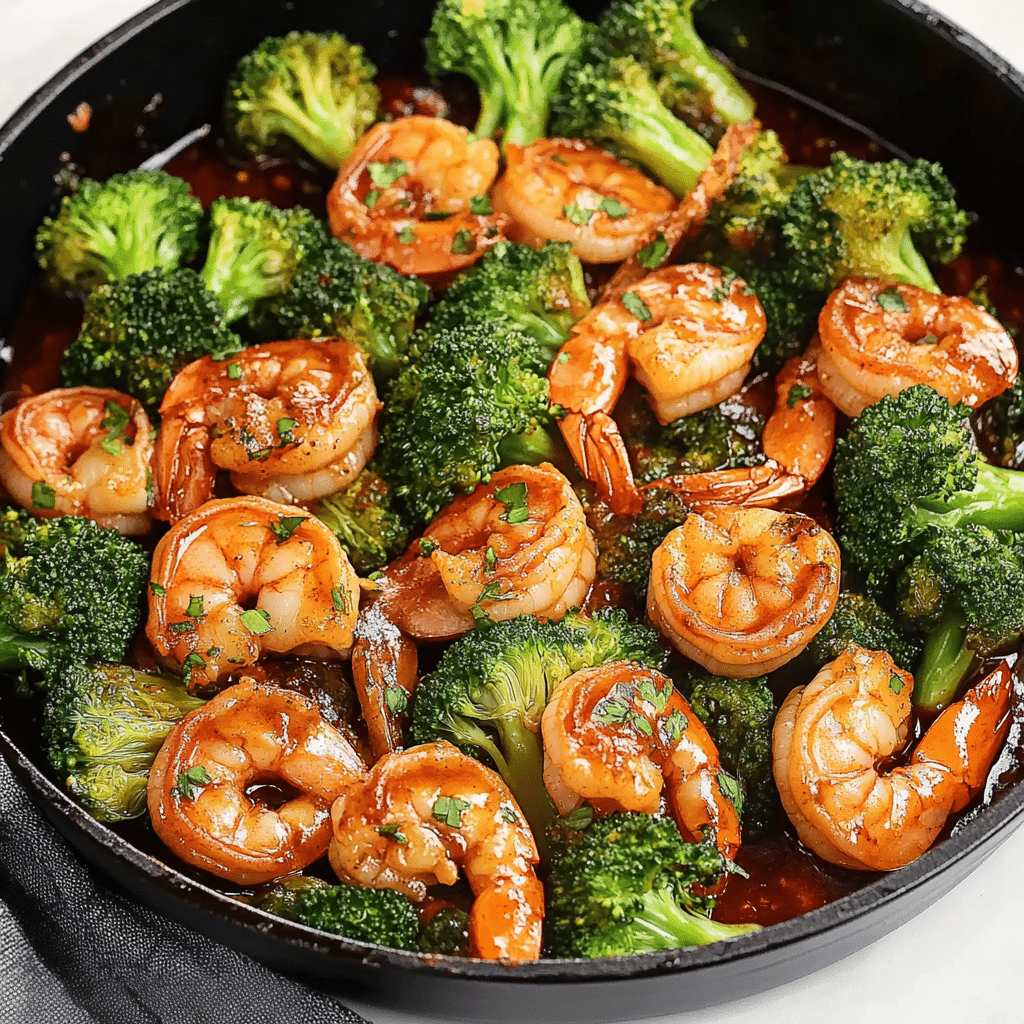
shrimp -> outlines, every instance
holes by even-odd
[[[1005,662],[938,717],[915,747],[908,762],[892,768],[891,761],[910,736],[913,677],[896,666],[888,654],[853,646],[823,668],[807,686],[792,690],[777,715],[773,736],[774,772],[782,802],[803,843],[825,860],[849,868],[880,871],[892,870],[914,861],[933,844],[951,814],[963,808],[980,790],[1009,729],[1012,673]]]
[[[488,138],[471,141],[468,129],[436,117],[412,116],[376,124],[359,141],[342,167],[326,201],[331,232],[365,258],[387,264],[404,274],[428,275],[455,272],[472,264],[501,237],[508,218],[491,212],[486,196],[497,175],[499,154],[496,144]]]
[[[724,855],[733,858],[740,845],[740,825],[736,808],[721,789],[719,755],[710,735],[665,674],[632,662],[620,661],[578,671],[559,683],[541,718],[545,756],[544,779],[549,793],[560,814],[567,814],[586,800],[600,811],[622,810],[654,814],[660,809],[663,788],[675,819],[684,837],[695,842],[711,837]]]
[[[544,906],[543,890],[533,867],[539,860],[535,840],[517,803],[499,775],[447,742],[435,742],[383,757],[363,780],[340,795],[332,808],[333,832],[329,853],[330,862],[340,880],[368,887],[394,889],[419,902],[426,897],[428,884],[454,884],[462,867],[474,896],[469,925],[470,955],[485,959],[534,960],[539,957]]]
[[[347,740],[324,720],[314,702],[298,693],[245,679],[225,690],[175,724],[160,749],[148,779],[148,803],[151,822],[159,838],[183,861],[240,885],[257,885],[305,868],[327,852],[332,835],[330,809],[334,800],[364,777],[366,768]],[[269,784],[285,790],[287,798],[279,805],[262,802],[254,789]]]
[[[159,517],[175,522],[212,497],[217,470],[229,470],[232,483],[242,493],[259,495],[284,504],[307,502],[341,489],[359,474],[377,446],[376,416],[381,406],[363,353],[356,345],[340,340],[313,341],[298,339],[252,346],[226,362],[203,356],[176,374],[161,403],[162,426],[157,441],[154,462]]]
[[[835,436],[835,407],[823,392],[817,370],[820,348],[815,340],[804,355],[788,359],[775,379],[776,404],[764,427],[761,440],[765,463],[746,468],[726,469],[694,474],[675,474],[643,485],[640,489],[668,487],[695,503],[709,502],[750,505],[773,505],[784,498],[807,492],[819,479],[832,454]]]
[[[614,155],[589,142],[577,139],[552,138],[539,140],[526,147],[510,143],[504,146],[507,168],[491,193],[495,210],[508,215],[512,222],[506,233],[515,241],[538,245],[550,239],[571,242],[574,254],[591,263],[618,263],[636,252],[653,226],[677,206],[673,194],[650,180],[641,172],[620,162]]]
[[[264,652],[305,654],[335,661],[351,652],[360,596],[358,579],[336,537],[318,518],[255,496],[211,501],[173,526],[155,548],[151,574],[147,636],[157,653],[188,673],[192,689],[255,663]]]
[[[512,466],[494,473],[490,482],[459,498],[437,516],[425,530],[420,545],[426,545],[451,602],[468,617],[477,609],[496,622],[527,614],[558,621],[570,609],[581,605],[596,575],[596,546],[582,507],[568,480],[550,463],[537,466]]]
[[[649,392],[650,402],[659,422],[666,423],[721,402],[740,387],[750,367],[750,360],[767,328],[763,307],[737,276],[727,279],[719,269],[701,263],[667,267],[649,274],[623,295],[601,302],[577,324],[549,370],[550,400],[570,411],[558,424],[582,474],[597,485],[616,514],[637,514],[641,504],[624,443],[610,414],[625,386],[630,367]]]
[[[1018,374],[1018,356],[1013,340],[996,319],[964,297],[938,295],[911,285],[856,278],[846,281],[830,295],[818,319],[823,354],[819,366],[824,392],[847,416],[855,416],[887,394],[894,396],[916,384],[927,384],[953,403],[964,402],[974,409],[1009,388]]]
[[[149,530],[150,466],[153,450],[152,429],[145,411],[135,399],[114,390],[86,386],[67,389],[56,389],[24,399],[0,418],[0,482],[14,501],[39,517],[88,516],[101,525],[132,536]]]
[[[650,619],[680,652],[715,674],[736,678],[747,678],[771,672],[799,654],[826,623],[837,604],[840,582],[840,551],[832,536],[807,515],[740,506],[711,505],[689,514],[680,526],[670,533],[654,553],[646,606]]]

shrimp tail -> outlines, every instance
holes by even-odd
[[[642,499],[634,479],[625,444],[614,421],[607,413],[598,412],[591,414],[570,413],[559,422],[563,437],[576,463],[586,478],[595,484],[615,514],[623,516],[637,515],[642,509]]]
[[[769,462],[747,469],[721,470],[696,474],[675,474],[640,486],[640,492],[650,489],[668,489],[681,496],[693,505],[720,504],[755,506],[770,506],[784,498],[804,492],[805,484],[802,478],[786,472],[775,463]]]

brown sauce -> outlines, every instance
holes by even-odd
[[[879,876],[875,873],[844,870],[823,862],[801,847],[781,812],[776,827],[766,836],[744,842],[737,861],[748,877],[732,876],[714,914],[721,921],[773,924],[798,916],[858,890]],[[172,160],[165,169],[187,181],[205,207],[220,195],[262,198],[282,207],[305,205],[323,217],[325,199],[334,174],[293,160],[239,160],[218,140],[209,137]],[[56,387],[59,359],[81,325],[81,301],[35,288],[27,296],[8,339],[14,353],[5,374],[4,408],[11,404],[7,396]],[[824,166],[839,149],[868,160],[887,156],[882,146],[868,136],[765,86],[748,83],[764,126],[777,130],[793,164]],[[1024,272],[993,255],[982,228],[974,227],[967,252],[947,268],[938,268],[937,278],[946,292],[965,293],[982,277],[1002,317],[1012,326],[1024,328]],[[458,91],[443,95],[421,78],[381,80],[382,106],[389,116],[446,115],[460,123],[473,124],[475,100]],[[233,896],[244,892],[177,860],[157,839],[147,818],[117,827],[130,842],[188,875]],[[20,701],[2,692],[0,714],[24,749],[39,751],[38,729]],[[1000,768],[1000,790],[1018,780],[1024,755],[1024,724],[1017,730],[1013,754]],[[801,508],[828,524],[831,485],[827,478],[804,499]],[[770,679],[778,702],[792,686],[808,682],[809,676],[796,661]],[[587,604],[590,608],[621,602],[618,586],[599,580]],[[262,784],[254,793],[274,807],[289,795],[276,784]],[[595,290],[608,278],[609,268],[587,267],[588,285]],[[307,871],[334,881],[325,859]],[[456,895],[445,892],[442,899],[466,905],[468,890]],[[301,678],[298,689],[307,682],[302,669],[286,669]],[[428,666],[437,654],[428,648],[423,655]]]

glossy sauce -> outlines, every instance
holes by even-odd
[[[733,876],[718,903],[714,917],[727,922],[778,923],[827,904],[866,885],[879,876],[875,873],[843,870],[820,860],[801,847],[781,812],[776,827],[764,837],[744,843],[737,861],[749,877]],[[219,195],[260,197],[282,207],[304,205],[324,217],[324,200],[334,177],[330,172],[291,160],[237,161],[218,140],[206,139],[172,160],[165,169],[187,180],[205,207]],[[55,387],[60,356],[77,333],[81,318],[80,301],[33,288],[8,339],[12,350],[0,412],[11,405],[13,396]],[[887,156],[879,142],[781,94],[747,83],[758,102],[758,117],[778,132],[793,164],[826,165],[832,152],[842,149],[854,156],[875,159]],[[1003,263],[986,244],[983,233],[974,227],[968,252],[948,268],[938,268],[937,278],[946,292],[965,293],[982,277],[1004,320],[1013,327],[1024,328],[1024,278],[1020,269]],[[412,114],[445,115],[462,124],[473,124],[473,101],[455,92],[447,97],[429,86],[423,78],[381,80],[382,107],[391,117]],[[147,819],[118,826],[118,831],[141,849],[173,864],[185,874],[238,896],[242,891],[178,861],[157,839]],[[25,718],[24,704],[5,692],[0,695],[0,718],[18,723],[12,732],[24,749],[39,751],[38,729]],[[1024,712],[1018,729],[1012,734],[1012,750],[997,764],[998,784],[993,787],[993,797],[1020,777],[1024,738]],[[803,510],[828,524],[831,485],[827,476],[803,502]],[[791,686],[809,681],[796,666],[772,677],[778,703]],[[599,580],[587,602],[590,609],[620,600],[616,585]],[[316,671],[284,669],[289,685],[314,686]],[[273,806],[287,797],[275,787],[257,787],[253,794]],[[587,268],[588,283],[595,291],[609,274],[607,268]],[[334,882],[326,859],[313,866],[312,873]],[[460,902],[458,894],[437,892],[447,901]],[[349,704],[352,696],[346,693],[336,703]],[[437,655],[428,648],[425,652],[428,664]],[[770,388],[763,397],[770,407]]]

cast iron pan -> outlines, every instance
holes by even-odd
[[[1024,786],[957,827],[953,836],[916,861],[819,910],[721,945],[602,961],[545,961],[519,966],[411,954],[326,936],[243,905],[169,868],[84,814],[41,770],[9,701],[0,705],[0,748],[29,792],[69,843],[146,903],[212,937],[285,971],[344,986],[347,995],[386,1001],[415,1011],[486,1021],[513,1004],[518,1019],[623,1019],[715,1004],[780,985],[834,962],[899,926],[951,889],[1007,837],[1024,815]],[[341,5],[335,0],[163,0],[85,51],[27,102],[0,132],[0,195],[4,196],[3,242],[8,268],[0,284],[0,332],[7,332],[33,275],[32,242],[36,228],[57,197],[54,181],[63,153],[95,178],[131,168],[199,127],[217,123],[222,82],[237,59],[267,35],[298,29],[338,28],[361,43],[386,75],[419,69],[431,4],[378,0]],[[1000,198],[1018,192],[1024,171],[1024,77],[915,0],[860,0],[855,4],[816,0],[716,0],[701,21],[703,35],[744,69],[866,128],[896,151],[939,161],[960,191],[961,201],[987,222],[997,251],[1017,263],[1024,234],[1024,206]],[[84,99],[94,108],[92,128],[85,134],[73,133],[66,118]],[[601,5],[593,0],[580,0],[573,6],[592,17]]]

